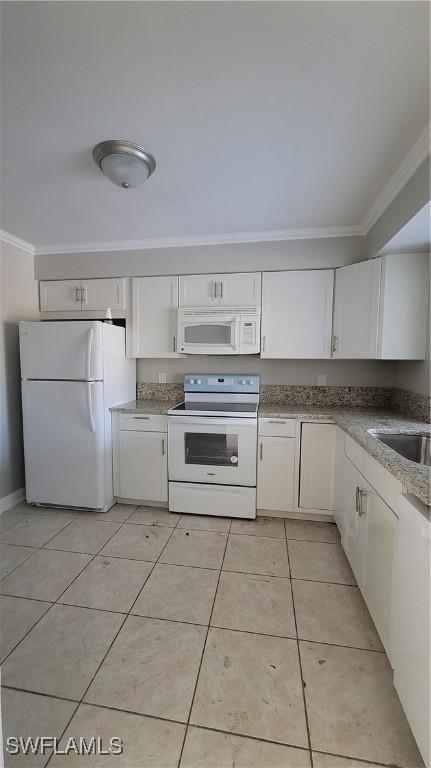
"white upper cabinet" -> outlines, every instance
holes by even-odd
[[[40,311],[49,311],[59,312],[62,311],[81,311],[81,280],[62,280],[60,281],[43,281],[39,283]]]
[[[356,264],[336,269],[334,315],[333,358],[371,359],[424,359],[426,347],[426,330],[428,322],[429,282],[429,257],[425,254],[398,254],[384,256]]]
[[[110,309],[113,311],[118,311],[125,310],[125,278],[108,278],[106,279],[93,279],[81,281],[82,295],[82,310],[91,310],[93,311]]]
[[[334,328],[333,351],[334,358],[377,358],[377,337],[378,333],[381,259],[373,259],[337,269],[335,281]]]
[[[179,303],[181,307],[236,306],[260,306],[261,300],[261,273],[236,273],[230,274],[188,275],[179,277]]]
[[[334,270],[304,270],[300,271],[263,272],[262,295],[262,334],[261,357],[265,358],[322,359],[331,357],[331,343]]]
[[[131,357],[163,358],[178,357],[176,350],[176,339],[178,296],[178,276],[173,276],[132,278],[131,284],[131,298],[132,306],[127,331],[127,354]]]
[[[384,359],[424,359],[426,352],[426,337],[429,324],[429,289],[430,267],[429,254],[405,254],[387,255],[382,258],[381,308],[379,330],[378,357]]]
[[[42,312],[55,312],[61,317],[60,313],[82,312],[105,313],[107,309],[111,310],[114,317],[125,317],[125,278],[102,278],[100,279],[54,281],[43,281],[39,283],[40,308]]]

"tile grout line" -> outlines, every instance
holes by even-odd
[[[58,744],[60,742],[77,712],[80,706],[84,703],[84,699],[90,688],[96,676],[101,668],[114,644],[130,615],[130,611],[137,599],[136,598],[128,612],[124,616],[124,618],[102,658],[95,672],[80,698],[72,714],[58,738]],[[171,533],[163,546],[159,556],[145,579],[144,584],[139,592],[138,597],[153,571],[157,563],[160,556],[170,540],[178,524],[179,520],[177,520],[176,525],[171,529]],[[90,562],[92,562],[99,553],[113,537],[111,537],[102,546],[98,552],[94,556]],[[46,768],[49,764],[54,753],[52,752],[44,766]],[[114,536],[127,523],[124,521],[113,535]],[[73,582],[66,588],[70,587]],[[135,507],[135,512],[138,507]],[[81,571],[78,577],[83,572]],[[66,591],[65,589],[62,594]]]
[[[191,724],[191,727],[201,730],[219,733],[228,736],[235,736],[243,739],[265,743],[283,747],[294,748],[305,752],[309,752],[308,747],[302,747],[292,743],[288,742],[273,741],[264,737],[259,737],[241,733],[234,731],[225,731],[216,727],[197,724]],[[188,726],[185,722],[178,721],[159,715],[143,714],[133,710],[122,709],[104,704],[97,704],[89,702],[85,702],[85,706],[91,707],[97,709],[105,709],[109,711],[124,714],[128,714],[137,717],[151,719],[184,726]],[[365,765],[377,765],[383,768],[404,768],[406,767],[392,763],[386,763],[376,760],[370,761],[363,758],[353,757],[343,754],[314,749],[312,752],[325,755],[339,757],[345,760],[353,760]],[[17,688],[7,685],[1,685],[5,689],[29,694],[71,703],[79,703],[74,699],[70,699],[56,695],[37,692],[22,688]]]
[[[113,534],[90,559],[55,600],[56,601],[45,601],[37,598],[37,602],[46,602],[51,603],[49,607],[29,629],[1,662],[3,664],[16,649],[20,644],[28,635],[51,610],[56,604],[62,605],[63,604],[58,602],[67,590],[78,578],[89,565],[93,562],[105,545],[120,529],[126,521],[125,520]],[[15,597],[19,599],[27,599],[31,600],[34,598],[28,598],[21,596],[9,595],[5,593],[0,593],[0,596]],[[37,548],[39,550],[44,549],[44,545]],[[23,562],[26,562],[31,559],[32,555]],[[80,606],[71,606],[74,607],[80,607],[86,609],[86,607]],[[58,550],[62,552],[68,552],[68,550]],[[88,553],[75,553],[78,554],[90,554]],[[66,526],[61,530],[63,531],[68,526]],[[71,519],[70,523],[74,521]],[[1,581],[0,583],[0,590],[1,588]]]
[[[294,598],[292,583],[292,579],[290,578],[290,586],[294,621],[295,625],[297,650],[300,675],[305,721],[307,734],[310,762],[311,768],[314,768],[310,727],[309,722],[307,706],[305,694],[305,684],[302,665],[298,635],[298,630],[297,621]],[[285,542],[290,576],[292,576],[287,535],[286,530],[286,525],[284,522],[285,532],[286,533]]]
[[[199,665],[197,673],[191,701],[187,720],[182,744],[177,765],[179,767],[181,765],[186,739],[190,725],[190,720],[200,675],[210,629],[211,625],[211,621],[219,587],[224,561],[229,540],[232,523],[232,519],[231,517],[228,531],[227,532],[226,541],[220,566],[218,578],[208,622]]]

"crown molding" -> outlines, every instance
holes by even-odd
[[[81,243],[71,246],[66,245],[40,246],[36,248],[36,254],[60,254],[90,252],[105,252],[156,249],[176,248],[197,246],[228,245],[245,243],[283,241],[301,239],[332,238],[358,236],[364,234],[359,226],[343,226],[339,227],[305,228],[299,229],[258,231],[234,233],[226,233],[188,237],[157,238],[151,239]]]
[[[415,143],[411,148],[395,172],[383,188],[366,214],[363,219],[360,226],[365,235],[371,228],[384,212],[430,153],[430,122],[425,128]]]
[[[36,251],[35,247],[30,243],[21,239],[2,229],[0,229],[0,241],[21,249],[22,250],[32,255],[35,255]]]

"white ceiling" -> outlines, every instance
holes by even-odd
[[[429,114],[428,84],[429,9],[428,2],[10,2],[2,3],[2,228],[40,247],[161,238],[187,237],[296,228],[347,227],[358,224],[425,127]],[[92,161],[91,150],[100,140],[126,138],[148,147],[157,159],[157,171],[145,185],[132,191],[119,189],[102,176]]]

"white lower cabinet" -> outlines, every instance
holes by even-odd
[[[360,490],[359,505],[359,511],[363,518],[365,525],[365,536],[363,577],[361,587],[364,598],[391,664],[393,663],[392,632],[392,595],[393,571],[397,518],[394,512],[372,488],[368,483],[362,482]]]
[[[341,510],[338,516],[342,516],[341,539],[343,547],[357,582],[360,587],[363,581],[365,554],[365,529],[362,518],[359,512],[359,495],[360,487],[364,480],[357,469],[352,463],[347,456],[342,456],[342,474],[340,480],[340,500]]]
[[[386,652],[391,663],[393,658],[392,627],[393,571],[397,517],[393,510],[376,491],[347,456],[344,456],[343,471],[340,480],[341,487],[337,490],[340,500],[342,520],[342,544]],[[356,445],[357,449],[356,457],[362,465],[363,449]],[[346,445],[351,452],[351,440],[346,437]]]
[[[151,426],[160,429],[161,423],[166,423],[166,417],[133,416],[114,413],[114,494],[117,498],[166,504],[168,499],[167,458],[167,431],[151,431]],[[128,428],[121,428],[122,422]]]
[[[425,765],[430,768],[431,761],[430,674],[430,651],[431,647],[430,626],[430,588],[431,532],[430,510],[416,498],[407,495],[401,497],[398,504],[399,518],[394,573],[394,684],[418,745]]]
[[[257,483],[257,509],[278,512],[292,512],[294,507],[296,419],[272,419],[260,418],[259,423],[258,452]]]
[[[316,513],[331,513],[334,509],[335,442],[336,425],[327,423],[301,423],[301,447],[299,493],[299,509],[312,511]]]

